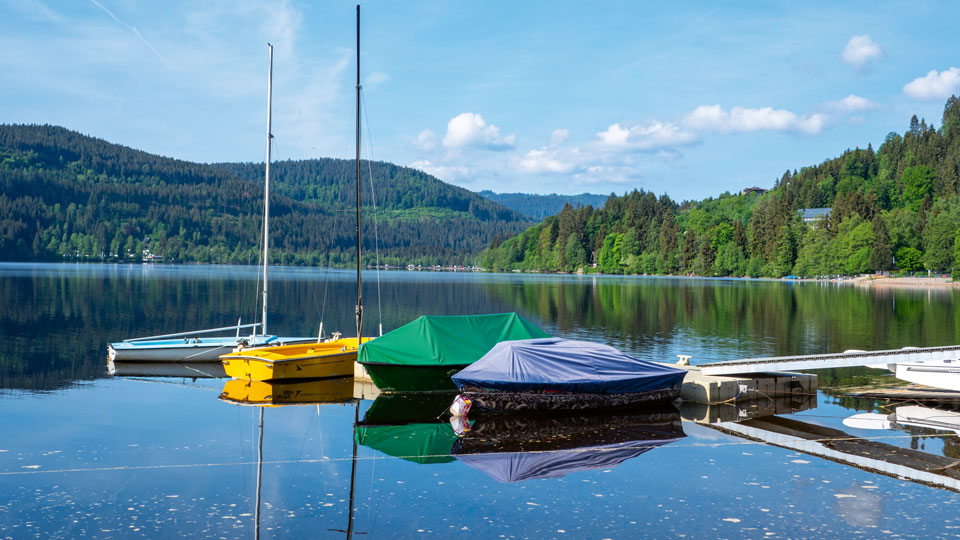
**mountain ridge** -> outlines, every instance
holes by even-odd
[[[180,262],[256,263],[259,253],[263,198],[263,163],[203,164],[159,156],[52,125],[0,125],[0,260],[137,259],[149,253]],[[443,182],[420,171],[381,162],[363,162],[363,172],[373,171],[378,207],[383,213],[375,230],[371,213],[364,221],[364,261],[375,261],[375,232],[379,240],[382,264],[464,264],[494,238],[516,234],[535,222],[471,192]],[[355,204],[355,191],[344,187],[353,184],[353,161],[322,158],[317,160],[283,161],[272,164],[271,223],[272,259],[281,263],[340,266],[355,261],[355,226],[351,209]],[[365,206],[369,208],[369,179],[365,180]]]

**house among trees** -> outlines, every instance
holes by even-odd
[[[742,190],[742,195],[746,196],[752,193],[755,193],[759,195],[765,194],[767,190],[762,188],[756,187],[750,187]]]
[[[831,210],[831,208],[809,208],[805,209],[798,209],[798,214],[800,214],[803,222],[808,224],[812,224],[829,218]]]

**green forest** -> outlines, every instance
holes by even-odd
[[[762,277],[852,275],[870,272],[926,270],[951,273],[960,258],[960,101],[954,96],[947,100],[939,129],[914,116],[904,134],[889,133],[877,151],[872,148],[849,150],[820,164],[784,173],[767,193],[726,194],[696,202],[680,203],[639,189],[621,196],[611,195],[603,208],[565,206],[562,211],[515,237],[489,247],[480,256],[480,265],[488,269],[554,272],[595,271],[612,274],[658,274]],[[830,209],[821,219],[803,221],[802,209]]]
[[[43,125],[0,125],[0,261],[139,260],[153,256],[165,261],[251,264],[259,261],[263,210],[263,164],[199,164],[157,156],[58,127]],[[363,162],[364,263],[374,264],[378,242],[381,264],[469,264],[493,239],[514,236],[534,224],[533,220],[469,191],[442,182],[420,171],[381,162]],[[270,226],[272,262],[299,265],[344,266],[356,262],[355,163],[348,160],[320,159],[276,162],[272,166]]]

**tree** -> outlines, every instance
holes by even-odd
[[[581,243],[578,239],[575,234],[571,234],[566,241],[565,250],[566,261],[570,269],[574,270],[586,265],[586,252]]]
[[[684,232],[680,253],[679,261],[680,271],[684,273],[689,273],[692,269],[693,263],[696,256],[696,235],[693,231],[688,229]]]
[[[621,235],[617,234],[609,234],[604,239],[597,260],[598,268],[601,272],[609,274],[616,274],[621,273],[619,263],[621,258],[617,247],[618,241]]]
[[[901,180],[904,185],[903,198],[904,202],[910,210],[916,212],[922,203],[932,192],[935,180],[934,171],[932,167],[924,165],[905,168]]]
[[[781,277],[785,276],[790,272],[794,265],[794,250],[795,248],[793,236],[789,226],[785,224],[780,228],[775,245],[775,257],[773,261],[771,270],[774,277]]]
[[[885,223],[878,215],[872,222],[874,235],[874,244],[870,254],[869,265],[874,271],[879,272],[890,270],[892,267],[893,247],[890,242]]]
[[[911,272],[919,270],[923,268],[922,259],[922,254],[920,250],[910,247],[902,247],[896,251],[896,264],[899,269],[907,272]]]

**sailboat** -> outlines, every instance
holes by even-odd
[[[355,362],[360,344],[373,338],[362,338],[362,318],[363,314],[361,268],[361,217],[360,108],[361,104],[360,65],[360,11],[357,5],[356,119],[356,196],[357,274],[356,338],[342,338],[337,335],[328,341],[238,351],[220,356],[227,375],[236,379],[263,381],[267,380],[341,377],[353,375]]]
[[[281,337],[274,335],[267,335],[269,244],[270,169],[272,144],[272,81],[273,47],[268,43],[268,59],[269,65],[267,107],[267,140],[264,199],[262,320],[258,323],[245,324],[209,329],[129,339],[108,344],[108,357],[110,362],[142,361],[155,362],[216,362],[222,354],[238,347],[247,348],[274,346],[315,341],[309,337]],[[200,337],[232,331],[237,333],[233,336]],[[251,335],[241,335],[241,330],[251,328]],[[259,326],[260,332],[255,331]]]

